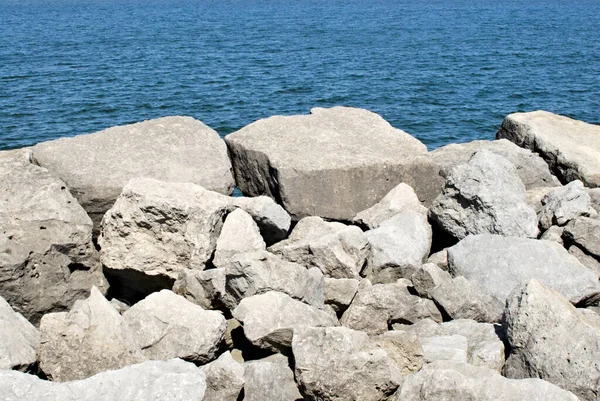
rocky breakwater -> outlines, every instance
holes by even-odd
[[[111,129],[94,134],[37,145],[33,148],[0,153],[0,398],[7,400],[290,400],[409,401],[442,400],[597,400],[600,396],[600,247],[600,195],[594,186],[591,159],[576,156],[595,152],[597,127],[541,112],[508,117],[498,135],[512,138],[524,149],[504,139],[451,145],[428,153],[422,143],[364,109],[316,109],[308,116],[274,117],[251,124],[221,141],[211,129],[190,118],[172,117]],[[559,131],[579,141],[577,153],[550,139]],[[234,175],[246,197],[230,197]],[[92,214],[96,223],[97,241],[92,243]],[[519,131],[538,139],[517,141]],[[580,145],[594,138],[587,151]]]

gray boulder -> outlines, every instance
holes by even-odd
[[[0,371],[0,392],[4,401],[99,401],[116,400],[139,401],[206,401],[210,399],[205,397],[206,383],[204,373],[194,365],[177,359],[166,361],[148,361],[140,364],[128,366],[118,370],[103,372],[86,379],[62,383],[42,380],[35,376],[13,371]]]
[[[186,270],[182,272],[174,285],[174,291],[206,309],[213,309],[223,307],[232,310],[245,298],[270,291],[279,291],[317,308],[324,308],[324,288],[323,275],[319,269],[315,267],[308,269],[298,264],[284,260],[268,252],[264,251],[241,255],[223,267],[204,271]]]
[[[298,222],[288,239],[271,246],[269,250],[292,262],[298,263],[308,267],[318,267],[325,276],[335,278],[358,278],[369,254],[369,245],[367,239],[361,229],[355,226],[349,226],[336,222],[327,222],[319,217],[313,216],[305,218]]]
[[[422,401],[433,400],[456,401],[474,400],[481,401],[520,401],[524,400],[533,401],[579,401],[575,395],[543,380],[537,379],[515,380],[508,379],[502,376],[496,371],[481,367],[449,361],[439,361],[424,366],[422,370],[414,375],[408,376],[399,389],[394,400],[399,401]]]
[[[590,401],[597,400],[600,393],[600,384],[598,380],[600,373],[600,326],[577,309],[562,295],[536,280],[531,280],[523,286],[514,290],[508,298],[504,314],[503,323],[510,352],[505,367],[505,375],[510,378],[541,378],[572,392],[582,400]]]
[[[405,322],[414,323],[420,319],[431,318],[436,321],[441,321],[442,317],[438,309],[432,301],[410,294],[406,286],[398,283],[390,284],[377,284],[373,285],[366,279],[361,282],[357,294],[348,308],[341,317],[340,323],[344,326],[357,330],[365,331],[370,334],[379,334],[388,330],[388,326],[396,322]]]
[[[294,374],[288,365],[288,359],[279,353],[271,357],[261,360],[252,361],[244,363],[244,377],[245,381],[244,392],[244,401],[301,401],[303,399],[294,380]]]
[[[439,308],[448,316],[453,319],[472,319],[479,322],[484,322],[492,323],[500,321],[504,304],[498,299],[488,293],[484,289],[472,284],[461,275],[450,280],[444,280],[438,285],[429,291],[429,294]]]
[[[76,300],[87,297],[92,286],[96,285],[102,292],[106,292],[108,286],[102,272],[102,267],[92,241],[92,222],[83,209],[71,195],[64,182],[54,177],[45,169],[28,163],[28,151],[12,151],[0,158],[0,237],[0,294],[14,309],[36,325],[44,314],[69,309]]]
[[[225,352],[219,358],[212,362],[200,368],[206,376],[206,390],[203,401],[237,401],[240,393],[244,387],[245,382],[244,375],[244,366],[234,360],[230,352]]]
[[[329,401],[337,400],[360,401],[381,401],[392,395],[402,381],[404,376],[418,371],[422,364],[422,350],[414,336],[397,335],[401,333],[387,333],[383,336],[370,338],[366,333],[343,327],[325,328],[302,327],[297,330],[293,339],[292,348],[295,360],[295,368],[296,378],[305,399]]]
[[[284,209],[270,198],[266,196],[259,196],[255,197],[239,197],[227,198],[232,205],[245,211],[252,216],[259,228],[262,236],[267,245],[271,245],[286,238],[291,225],[291,217]]]
[[[324,291],[325,303],[332,306],[333,309],[338,313],[345,311],[351,303],[358,290],[359,280],[353,279],[346,279],[324,278]]]
[[[588,217],[598,215],[591,205],[591,198],[585,190],[581,181],[575,180],[563,187],[560,187],[547,194],[541,201],[542,207],[538,214],[540,227],[545,230],[554,225],[563,226],[572,220],[580,216]]]
[[[427,209],[422,205],[414,191],[410,186],[404,183],[401,183],[394,188],[377,203],[371,207],[360,212],[352,219],[352,223],[371,229],[377,228],[381,223],[402,212],[407,211],[413,211],[427,216]]]
[[[283,293],[272,291],[263,294],[254,296],[243,299],[238,306],[232,313],[234,318],[242,323],[245,337],[254,345],[261,348],[277,352],[291,346],[294,331],[301,326],[312,326],[319,327],[336,326],[338,323],[336,318],[323,311],[296,300]]]
[[[447,336],[436,336],[421,338],[419,341],[423,349],[424,361],[426,363],[431,363],[440,360],[444,360],[467,363],[467,357],[468,345],[467,338],[461,335],[449,335]]]
[[[40,345],[38,351],[39,368],[51,379],[55,381],[67,381],[84,379],[103,371],[118,369],[128,365],[143,362],[145,358],[131,330],[120,315],[104,297],[97,288],[93,286],[89,299],[76,301],[70,312],[52,313],[43,316],[40,326]]]
[[[226,146],[217,133],[206,125],[190,117],[166,117],[123,126],[114,127],[91,134],[59,139],[35,145],[32,149],[36,163],[47,169],[65,182],[76,198],[91,217],[97,230],[103,215],[112,205],[130,179],[141,177],[153,178],[162,181],[195,183],[213,191],[229,195],[233,190],[234,184]]]
[[[517,174],[527,189],[539,187],[551,187],[561,185],[555,176],[550,173],[548,166],[540,156],[527,149],[524,149],[505,139],[492,141],[478,140],[466,143],[455,144],[451,144],[438,148],[430,153],[435,162],[440,165],[442,175],[447,175],[456,166],[467,163],[472,156],[480,150],[484,149],[503,157],[515,166]]]
[[[267,195],[276,200],[297,220],[307,216],[318,216],[336,220],[349,221],[359,212],[373,206],[402,181],[414,188],[421,201],[431,202],[441,183],[437,175],[437,167],[428,156],[426,147],[421,142],[402,131],[394,128],[379,116],[366,110],[343,107],[335,107],[330,109],[316,108],[311,110],[311,115],[287,116],[276,116],[257,121],[225,137],[231,156],[237,185],[246,196]]]
[[[540,212],[542,208],[542,199],[549,193],[557,189],[555,187],[538,187],[527,190],[525,196],[527,204],[533,208],[536,213]]]
[[[591,204],[595,211],[600,214],[600,188],[586,188],[586,189],[591,200]],[[598,215],[595,217],[598,218]]]
[[[564,231],[564,227],[554,226],[550,226],[540,237],[540,239],[543,240],[553,241],[558,243],[562,245],[564,245],[563,236]]]
[[[445,282],[453,279],[447,271],[443,270],[433,263],[426,263],[418,268],[411,276],[411,281],[415,290],[419,296],[426,298],[431,299],[431,293],[433,289]]]
[[[266,245],[255,222],[249,214],[241,209],[236,209],[227,216],[224,222],[219,236],[217,240],[213,259],[212,263],[217,267],[223,267],[229,263],[236,260],[236,257],[246,253],[266,251]]]
[[[510,293],[514,288],[531,279],[537,279],[546,285],[560,292],[575,304],[592,304],[599,299],[600,291],[598,276],[585,267],[559,244],[555,242],[494,235],[475,235],[466,238],[448,250],[450,272],[454,276],[463,276],[473,285],[479,287],[486,293],[495,298],[503,304]]]
[[[568,253],[576,257],[580,263],[595,273],[600,277],[600,261],[593,256],[585,252],[583,249],[576,245],[571,245],[568,249]]]
[[[435,253],[431,254],[427,260],[427,263],[431,263],[435,264],[441,269],[447,271],[448,269],[448,261],[447,248],[445,248]]]
[[[440,228],[456,238],[461,239],[471,234],[486,234],[484,233],[536,238],[538,233],[536,212],[525,202],[525,187],[517,175],[515,167],[504,158],[484,149],[478,152],[465,164],[460,165],[451,170],[447,178],[441,195],[436,198],[430,209],[429,214],[432,219]]]
[[[429,254],[432,240],[432,230],[424,214],[412,211],[404,211],[381,223],[378,228],[370,230],[365,233],[371,248],[371,253],[368,259],[366,275],[373,283],[391,283],[401,278],[409,278],[423,263]]]
[[[37,329],[19,313],[15,312],[7,302],[0,296],[0,370],[5,369],[15,369],[24,371],[31,367],[36,361],[36,351],[39,344],[39,333]]]
[[[596,258],[600,258],[600,220],[593,219],[584,217],[580,217],[567,224],[564,231],[563,236],[566,241],[577,245],[588,253]]]
[[[123,314],[123,319],[130,328],[137,343],[143,351],[144,356],[148,359],[155,359],[166,360],[174,358],[178,358],[197,363],[204,364],[216,358],[226,330],[226,321],[220,312],[205,310],[168,290],[162,290],[149,296],[134,305]]]
[[[239,207],[252,216],[258,225],[262,224],[270,231],[273,223],[281,220],[280,212],[286,214],[281,208],[265,198],[241,200],[209,191],[195,184],[163,182],[151,179],[140,178],[131,180],[123,189],[122,193],[103,219],[101,236],[98,241],[101,247],[101,258],[107,274],[114,277],[131,292],[145,294],[164,288],[170,288],[181,271],[185,269],[203,270],[214,254],[225,216]],[[231,247],[231,237],[227,246],[223,237],[222,247]],[[264,207],[269,201],[272,207]],[[255,236],[254,243],[259,241]]]
[[[589,124],[544,111],[535,111],[527,113],[517,113],[511,114],[505,118],[496,136],[498,138],[505,138],[524,148],[529,149],[539,154],[548,164],[551,170],[555,174],[564,182],[568,182],[579,179],[588,187],[600,187],[600,141],[600,126]]]

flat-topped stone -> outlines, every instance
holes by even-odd
[[[140,177],[155,178],[163,181],[196,183],[208,189],[225,194],[231,194],[234,185],[229,158],[225,144],[216,132],[201,122],[189,117],[174,116],[150,120],[129,125],[114,127],[94,133],[40,143],[33,147],[33,157],[38,164],[46,168],[65,182],[73,194],[90,215],[97,229],[103,214],[110,208],[126,183],[133,178]]]
[[[506,138],[520,146],[531,150],[541,155],[549,165],[552,171],[562,180],[568,182],[579,179],[588,187],[600,187],[600,126],[587,123],[544,111],[533,111],[535,112],[509,114],[504,120],[500,129],[497,134],[497,138]]]
[[[392,189],[403,181],[414,188],[421,201],[431,201],[441,186],[441,180],[437,176],[437,168],[429,157],[425,145],[407,133],[393,127],[377,114],[362,109],[335,107],[330,109],[316,108],[311,110],[311,115],[286,116],[276,116],[257,121],[225,137],[232,159],[237,184],[244,194],[253,196],[265,194],[278,201],[296,220],[310,215],[349,221],[359,212],[372,206],[379,201]]]

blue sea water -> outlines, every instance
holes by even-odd
[[[433,148],[447,143],[492,138],[505,115],[512,112],[543,109],[600,124],[600,0],[527,0],[440,0],[418,1],[392,0],[192,0],[0,0],[0,149],[20,147],[55,138],[93,132],[104,128],[169,115],[189,115],[201,120],[224,136],[258,119],[277,114],[305,114],[314,106],[346,105],[370,109]]]

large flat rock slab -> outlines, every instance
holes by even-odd
[[[229,158],[225,144],[216,132],[201,122],[189,117],[174,116],[145,121],[129,125],[114,127],[94,133],[40,143],[33,147],[33,156],[36,162],[63,180],[84,208],[89,213],[97,229],[103,215],[112,205],[126,183],[132,178],[141,177],[153,178],[170,182],[186,182],[199,184],[208,189],[225,194],[231,194],[234,185]]]
[[[359,212],[376,204],[392,189],[403,181],[414,188],[421,201],[430,202],[438,192],[442,181],[438,177],[438,168],[429,157],[425,145],[405,132],[394,128],[380,116],[366,110],[343,107],[335,107],[330,109],[316,108],[311,110],[311,115],[286,116],[276,116],[257,121],[225,137],[232,159],[237,185],[245,195],[267,195],[278,201],[297,220],[310,215],[349,221]]]
[[[103,275],[99,257],[92,243],[92,222],[84,210],[73,197],[63,181],[53,176],[46,169],[29,163],[30,151],[11,151],[0,154],[0,295],[18,312],[36,325],[45,313],[67,310],[78,299],[86,298],[91,287],[95,285],[105,293],[108,285]]]
[[[588,187],[600,187],[600,126],[587,123],[544,111],[535,111],[527,113],[516,113],[508,115],[504,120],[500,129],[497,134],[497,138],[506,138],[520,146],[540,154],[546,161],[553,172],[562,180],[568,182],[579,179]]]

